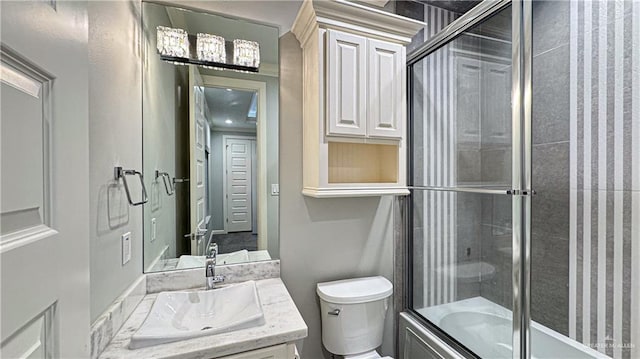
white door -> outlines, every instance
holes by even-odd
[[[252,229],[252,233],[256,235],[258,234],[258,198],[257,187],[258,179],[256,167],[258,162],[257,159],[257,142],[255,139],[251,141],[251,161],[252,166],[251,177],[251,197]]]
[[[374,40],[368,40],[368,55],[369,62],[368,73],[369,105],[368,110],[367,133],[369,137],[401,139],[402,135],[402,122],[405,105],[403,92],[404,90],[404,46],[397,44]]]
[[[226,162],[226,180],[227,232],[252,231],[252,185],[251,181],[252,177],[252,141],[248,139],[225,138]]]
[[[327,101],[328,135],[361,136],[366,136],[366,98],[367,94],[366,87],[366,38],[333,30],[328,30],[328,44],[327,48],[328,54],[328,97]]]
[[[2,50],[1,68],[0,149],[0,323],[0,358],[89,358],[89,196],[88,89],[87,15],[86,2],[49,1],[11,2],[1,1],[0,17]]]
[[[202,255],[204,251],[206,227],[205,219],[207,216],[206,210],[205,163],[205,142],[206,136],[205,131],[206,120],[205,116],[206,110],[203,82],[199,72],[195,66],[189,66],[189,85],[190,91],[189,102],[190,108],[189,127],[190,149],[190,201],[191,255]]]

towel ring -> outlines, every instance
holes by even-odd
[[[143,179],[143,176],[141,172],[134,170],[126,170],[119,166],[114,168],[114,176],[116,181],[122,178],[126,193],[128,201],[130,205],[135,206],[141,205],[147,203],[148,199],[146,190]],[[137,175],[140,181],[142,192],[142,200],[138,202],[133,202],[131,197],[130,192],[126,178],[127,175]]]

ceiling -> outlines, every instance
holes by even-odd
[[[158,0],[169,5],[173,5],[209,11],[240,19],[246,19],[256,23],[273,26],[277,29],[280,36],[286,33],[290,30],[302,3],[302,0],[252,0],[251,2],[235,0],[226,0],[206,1],[196,0],[172,1],[168,1]]]
[[[225,129],[231,129],[247,131],[256,131],[256,119],[248,116],[252,115],[255,116],[257,101],[257,92],[211,87],[205,87],[205,98],[209,107],[211,116],[210,123],[214,128]],[[232,123],[225,123],[226,119],[232,121]]]

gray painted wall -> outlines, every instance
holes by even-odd
[[[316,283],[321,282],[363,276],[382,275],[391,280],[393,275],[393,220],[392,211],[393,197],[381,197],[328,199],[314,199],[302,195],[302,57],[300,45],[293,34],[287,32],[280,40],[280,76],[281,81],[280,94],[280,166],[281,174],[280,199],[281,221],[280,236],[281,276],[294,300],[309,329],[309,335],[300,347],[302,358],[331,358],[322,348],[319,304],[315,290]],[[393,309],[390,305],[387,315],[382,355],[394,355]]]
[[[176,238],[180,238],[176,232],[176,196],[167,196],[162,179],[155,180],[155,170],[168,173],[172,178],[176,176],[176,128],[180,123],[180,113],[184,117],[188,117],[188,103],[179,101],[178,85],[183,93],[187,91],[186,67],[173,65],[165,62],[155,55],[156,26],[171,26],[170,20],[163,6],[145,4],[143,14],[143,29],[144,39],[150,39],[143,43],[146,53],[153,56],[147,56],[143,76],[143,117],[142,121],[143,131],[143,157],[145,180],[149,201],[144,207],[144,268],[148,269],[166,248],[165,258],[176,258]],[[156,218],[156,239],[152,241],[152,230],[151,221]],[[178,185],[177,191],[184,193],[186,185]]]
[[[142,170],[141,96],[141,58],[138,35],[139,31],[140,2],[88,2],[89,33],[89,76],[90,206],[90,284],[91,320],[96,319],[142,272],[142,207],[129,207],[122,185],[113,181],[113,170],[116,165],[138,170]],[[121,235],[131,231],[132,252],[131,259],[125,266],[121,264]],[[139,193],[139,187],[132,187],[133,193]]]

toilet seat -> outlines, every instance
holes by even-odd
[[[388,356],[382,357],[379,354],[376,350],[372,350],[372,351],[354,355],[350,355],[344,356],[344,359],[392,359],[394,358]]]

